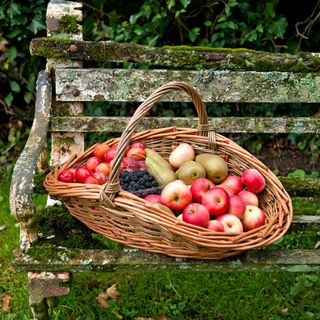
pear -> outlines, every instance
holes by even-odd
[[[207,153],[203,153],[203,154],[198,155],[195,157],[195,161],[203,166],[206,172],[207,178],[216,184],[217,184],[223,181],[228,175],[228,167],[227,163],[223,158],[218,155],[215,155]]]
[[[157,161],[152,158],[147,156],[145,159],[145,163],[147,168],[148,173],[154,177],[161,186],[164,186],[173,181],[177,179],[175,172],[171,169],[166,168],[161,166]]]
[[[145,148],[146,157],[151,158],[155,161],[161,166],[165,168],[173,170],[169,162],[164,158],[156,151],[150,148]]]
[[[206,176],[206,172],[204,168],[201,164],[191,160],[190,160],[183,163],[176,172],[178,179],[182,180],[188,185],[192,184],[193,181],[199,178],[203,178]]]
[[[173,215],[174,215],[174,214],[169,207],[166,206],[162,204],[158,203],[154,203],[151,205],[159,209],[167,212]]]

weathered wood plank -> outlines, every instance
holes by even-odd
[[[316,216],[311,216],[305,215],[297,216],[297,215],[293,217],[292,226],[291,224],[290,230],[300,231],[304,231],[308,233],[313,233],[311,232],[318,233],[320,230],[320,215]]]
[[[35,215],[33,205],[34,173],[36,169],[36,164],[43,145],[47,137],[47,133],[49,125],[52,94],[52,85],[49,77],[49,73],[43,70],[39,72],[36,87],[36,100],[34,120],[32,126],[29,137],[23,150],[16,162],[12,175],[10,191],[10,205],[11,213],[20,223],[24,222],[27,226],[27,222],[29,219],[30,225]]]
[[[62,38],[69,41],[81,41],[83,38],[81,22],[83,18],[82,7],[82,3],[78,2],[59,0],[51,0],[48,4],[46,16],[47,32],[48,36]],[[51,136],[51,148],[50,165],[53,166],[63,163],[69,158],[72,153],[80,152],[84,150],[84,135],[81,133],[57,133],[53,132]],[[66,103],[57,102],[54,94],[53,104],[51,112],[53,114],[62,114],[72,116],[80,116],[83,111],[83,104],[78,102]],[[72,61],[67,57],[63,59],[48,58],[47,63],[47,70],[54,69],[58,67],[63,68],[72,68],[82,67],[82,61]]]
[[[263,118],[245,117],[210,117],[209,122],[215,131],[223,133],[295,133],[299,134],[306,133],[320,134],[320,118],[302,117],[293,118],[279,117],[270,118],[268,117]],[[130,119],[129,117],[91,117],[87,116],[81,117],[73,117],[57,116],[51,118],[51,131],[82,132],[123,132]],[[198,123],[198,118],[174,117],[146,117],[141,120],[137,131],[143,131],[152,128],[170,127],[173,126],[188,128],[196,128]]]
[[[63,39],[55,39],[39,38],[31,40],[30,49],[32,55],[37,55],[49,58],[61,58],[65,59],[69,58],[79,60],[90,60],[101,61],[106,63],[115,62],[132,62],[140,64],[164,67],[192,69],[236,70],[277,71],[300,72],[318,72],[320,69],[320,56],[315,53],[301,53],[294,55],[279,53],[272,53],[242,49],[211,48],[209,47],[191,47],[183,46],[156,48],[135,44],[106,41],[95,42],[93,41],[70,41]]]
[[[286,177],[280,176],[279,179],[291,197],[297,196],[306,197],[312,197],[320,195],[320,179],[318,178],[312,178],[290,177]]]
[[[80,2],[67,1],[57,0],[52,0],[48,3],[47,10],[46,19],[47,31],[47,35],[51,37],[55,37],[64,39],[66,41],[70,41],[70,39],[81,41],[82,39],[82,26],[77,22],[81,22],[83,17],[82,12],[82,3]],[[60,60],[64,60],[68,59],[68,57],[60,57]],[[55,58],[51,56],[46,58]]]
[[[97,69],[57,69],[55,73],[56,77],[56,88],[57,100],[63,101],[144,101],[156,88],[170,81],[185,81],[190,83],[200,94],[204,102],[225,102],[236,103],[243,102],[260,103],[293,103],[306,102],[313,103],[320,102],[320,73],[312,73],[264,72],[219,71],[205,70],[198,71],[170,70]],[[175,93],[165,97],[164,101],[190,101],[187,97],[180,93]]]
[[[231,258],[215,261],[196,260],[180,258],[173,258],[162,255],[143,252],[136,249],[110,250],[103,250],[57,249],[52,248],[47,254],[40,255],[35,258],[28,254],[24,254],[19,250],[14,251],[14,265],[17,270],[49,271],[62,270],[69,271],[130,272],[160,272],[183,271],[201,272],[206,271],[244,271],[277,272],[281,271],[288,272],[320,272],[320,256],[319,251],[310,249],[302,250],[298,249],[286,250],[252,250]]]

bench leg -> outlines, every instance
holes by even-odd
[[[49,319],[49,309],[48,298],[59,297],[57,296],[67,295],[69,292],[69,288],[64,288],[59,285],[63,282],[67,282],[69,279],[69,272],[28,272],[29,298],[29,304],[31,308],[34,320],[45,320]]]

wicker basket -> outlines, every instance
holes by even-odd
[[[119,139],[112,139],[106,142],[110,146],[118,144],[118,148],[109,178],[109,182],[103,186],[97,185],[88,185],[77,183],[64,183],[56,180],[60,171],[81,164],[89,157],[93,155],[93,146],[82,154],[73,156],[61,166],[56,168],[46,176],[45,187],[50,195],[58,197],[68,209],[70,213],[94,231],[123,244],[150,252],[160,253],[176,257],[204,259],[220,259],[238,254],[249,249],[265,246],[272,243],[285,234],[292,222],[292,206],[291,199],[278,179],[269,169],[252,155],[231,140],[211,130],[208,123],[206,111],[203,102],[197,93],[189,84],[182,82],[171,82],[160,87],[143,102],[136,111]],[[266,188],[259,196],[260,207],[265,211],[267,218],[265,225],[250,231],[236,235],[223,232],[216,232],[189,224],[179,220],[169,213],[159,209],[142,199],[120,188],[119,177],[120,166],[126,148],[131,142],[140,140],[145,142],[146,146],[154,149],[167,158],[172,150],[181,142],[186,142],[192,144],[197,155],[204,152],[218,154],[228,162],[229,174],[240,175],[243,170],[249,168],[257,168],[266,180]],[[171,127],[148,130],[138,133],[133,133],[140,121],[158,100],[175,90],[185,92],[191,99],[197,111],[199,119],[199,125],[197,129]]]

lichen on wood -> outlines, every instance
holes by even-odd
[[[56,69],[55,73],[56,79],[56,92],[58,101],[143,101],[156,89],[166,82],[175,81],[187,81],[198,91],[204,102],[223,102],[238,103],[242,102],[259,103],[265,102],[270,103],[320,103],[320,93],[317,89],[320,85],[320,73],[303,73],[275,72],[200,70],[168,70],[158,69],[148,70],[126,69]],[[166,96],[162,101],[191,101],[187,96],[179,93]],[[77,95],[72,94],[77,89]]]
[[[36,271],[47,270],[51,271],[60,270],[72,271],[137,272],[159,272],[182,271],[190,271],[194,272],[201,271],[248,271],[271,272],[277,271],[292,272],[320,271],[320,256],[316,250],[308,249],[276,250],[251,250],[232,258],[208,261],[168,257],[168,256],[149,253],[134,249],[126,250],[77,250],[74,255],[71,249],[66,250],[57,248],[57,254],[52,253],[53,258],[42,255],[35,260],[27,254],[22,255],[17,249],[14,253],[14,264],[16,269],[21,270],[26,270],[31,269]]]
[[[22,221],[26,219],[33,218],[34,214],[32,199],[34,182],[33,178],[35,173],[37,160],[45,140],[47,136],[47,132],[49,124],[49,112],[51,104],[51,84],[48,73],[42,70],[39,74],[37,82],[37,91],[35,115],[32,127],[26,144],[15,165],[12,177],[10,193],[10,202],[11,214],[15,216],[18,221]]]

